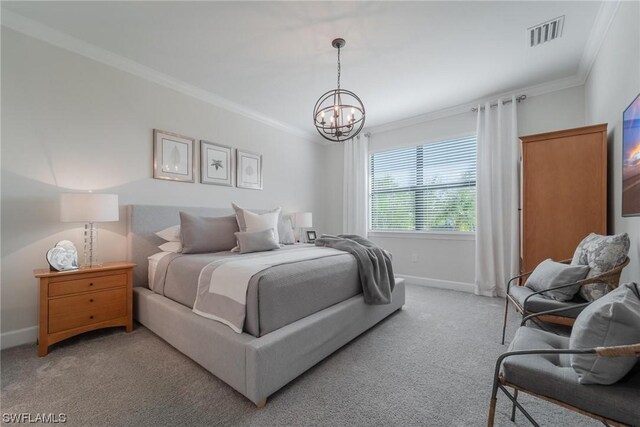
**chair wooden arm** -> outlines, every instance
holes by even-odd
[[[636,344],[626,345],[617,346],[605,347],[596,347],[595,350],[598,355],[602,357],[615,357],[636,356],[640,356],[640,343]]]
[[[594,283],[606,283],[611,289],[616,288],[619,284],[621,274],[624,268],[629,264],[630,260],[627,256],[626,259],[620,264],[612,269],[597,276],[592,277],[584,279],[578,282],[576,282],[582,286]]]

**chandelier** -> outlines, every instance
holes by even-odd
[[[355,137],[363,128],[365,121],[365,109],[363,104],[359,97],[354,93],[340,87],[341,66],[340,59],[340,51],[346,44],[345,40],[341,38],[337,38],[332,41],[332,46],[338,50],[337,59],[337,88],[326,92],[320,97],[316,103],[313,114],[314,124],[321,136],[330,141],[335,142],[341,142]]]

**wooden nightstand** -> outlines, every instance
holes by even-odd
[[[125,326],[127,332],[132,332],[132,271],[136,264],[127,262],[110,262],[97,267],[88,267],[72,271],[60,272],[43,269],[34,270],[35,277],[40,279],[39,340],[39,357],[47,355],[49,346],[53,344],[82,333],[108,327]]]

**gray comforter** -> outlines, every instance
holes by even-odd
[[[395,281],[392,266],[390,253],[366,239],[357,235],[340,234],[336,236],[323,235],[315,241],[316,246],[324,246],[329,247],[347,252],[353,255],[356,260],[365,302],[371,305],[391,304],[391,294],[395,286]]]
[[[274,267],[259,273],[251,279],[247,293],[246,317],[244,331],[256,337],[262,336],[319,311],[357,295],[362,292],[358,277],[358,270],[355,258],[347,253],[343,255],[282,265]],[[199,274],[204,267],[213,261],[225,258],[247,257],[252,255],[226,252],[211,254],[174,254],[165,256],[158,264],[151,289],[155,292],[192,309],[197,291]],[[296,250],[307,245],[289,245],[279,251]]]

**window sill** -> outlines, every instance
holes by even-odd
[[[416,231],[368,231],[368,237],[379,238],[390,238],[413,239],[447,240],[452,240],[475,241],[475,232],[436,232],[424,231],[420,232]]]

